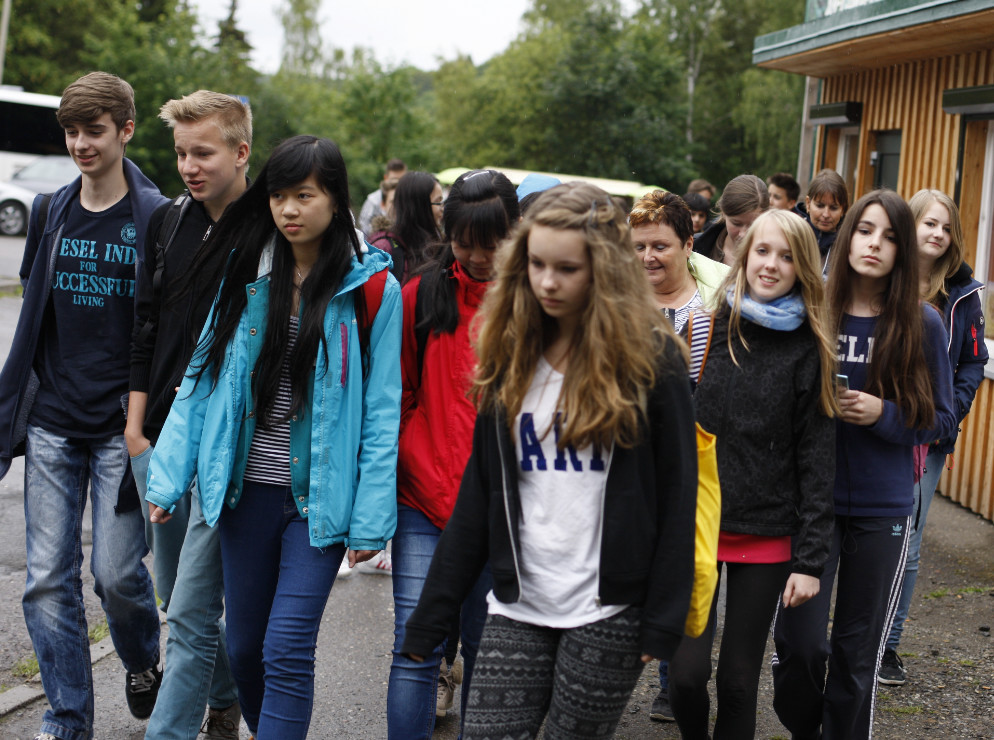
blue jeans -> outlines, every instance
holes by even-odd
[[[263,739],[302,740],[307,736],[313,703],[315,650],[321,618],[345,551],[343,544],[321,549],[310,546],[308,522],[299,515],[290,488],[246,481],[236,509],[224,508],[219,523],[227,615],[228,654],[237,686],[243,716],[252,734]]]
[[[27,627],[38,659],[44,690],[51,706],[45,713],[40,730],[66,740],[86,740],[92,737],[94,705],[88,633],[83,601],[81,572],[83,556],[80,530],[89,489],[92,521],[92,548],[89,564],[95,581],[94,588],[104,610],[113,644],[127,672],[138,673],[159,663],[159,622],[151,579],[141,559],[148,553],[143,534],[141,513],[136,510],[118,514],[115,509],[122,486],[130,484],[127,449],[122,435],[98,439],[69,439],[29,425],[25,461],[25,503],[27,578],[22,604]]]
[[[887,640],[887,647],[896,651],[903,631],[903,627],[908,615],[918,573],[922,538],[928,512],[943,468],[946,455],[930,448],[926,461],[926,469],[918,484],[914,488],[914,511],[911,518],[912,529],[910,534],[903,586],[894,621]]]
[[[435,549],[442,531],[418,510],[400,503],[396,532],[392,541],[393,582],[395,613],[395,637],[387,700],[388,736],[391,740],[429,739],[434,729],[439,667],[444,651],[445,643],[440,644],[429,658],[419,664],[400,653],[404,638],[404,628],[419,599]],[[492,588],[492,579],[487,566],[462,606],[460,622],[462,649],[464,664],[460,711],[463,718],[475,659],[487,614],[486,595]]]
[[[228,660],[223,616],[223,582],[219,531],[205,524],[195,487],[177,506],[170,521],[164,524],[146,524],[146,537],[152,529],[152,536],[148,541],[153,550],[156,583],[169,626],[164,675],[157,702],[146,731],[146,740],[189,740],[199,733],[206,704],[218,709],[228,707],[237,700],[237,690]],[[130,460],[146,518],[149,511],[144,501],[147,488],[147,470],[152,451],[151,447]],[[186,511],[188,521],[182,530],[171,526],[175,522],[180,511]]]

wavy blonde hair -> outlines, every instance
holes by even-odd
[[[823,413],[831,418],[839,412],[836,396],[835,379],[837,364],[837,339],[830,326],[823,280],[820,253],[811,228],[802,218],[789,211],[773,209],[762,213],[753,223],[745,235],[734,264],[718,292],[721,296],[731,289],[733,299],[731,305],[723,301],[717,312],[729,315],[728,346],[732,359],[736,363],[733,347],[733,333],[747,352],[748,345],[741,329],[741,307],[743,296],[747,293],[746,269],[752,246],[762,225],[771,222],[782,232],[791,250],[797,283],[806,311],[806,319],[815,337],[820,363],[820,384],[819,405]]]
[[[929,286],[927,294],[922,296],[923,300],[940,307],[944,304],[948,294],[945,283],[959,270],[964,254],[964,241],[959,211],[955,202],[944,192],[933,189],[922,189],[915,193],[908,202],[915,221],[916,230],[915,237],[917,247],[917,228],[931,205],[937,203],[945,207],[949,213],[951,242],[948,249],[935,263],[929,277]]]
[[[592,268],[588,302],[577,327],[558,403],[566,422],[558,443],[559,449],[595,444],[607,449],[612,443],[631,448],[639,441],[649,393],[659,372],[687,373],[687,350],[653,302],[649,285],[634,252],[625,211],[604,191],[592,185],[574,182],[552,187],[536,200],[515,232],[499,248],[496,263],[496,277],[477,316],[478,335],[475,343],[479,364],[471,393],[480,411],[505,410],[508,420],[516,417],[532,381],[535,367],[556,325],[543,311],[531,288],[528,271],[528,240],[534,225],[582,232]],[[684,362],[666,367],[660,355],[673,342],[677,342]]]

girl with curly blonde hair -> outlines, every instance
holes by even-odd
[[[407,624],[403,651],[417,660],[445,638],[445,627],[488,560],[494,584],[465,717],[464,739],[498,736],[535,737],[544,719],[546,738],[611,738],[643,666],[652,657],[669,658],[682,636],[693,581],[695,508],[697,481],[694,421],[686,375],[686,350],[655,307],[634,250],[625,214],[604,191],[587,184],[570,183],[549,189],[532,206],[518,230],[499,250],[496,281],[484,300],[477,343],[479,364],[472,393],[478,408],[473,447],[454,512],[438,544],[420,602]],[[526,675],[531,691],[518,691]]]

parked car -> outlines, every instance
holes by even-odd
[[[33,201],[37,193],[19,186],[8,183],[0,183],[0,234],[7,236],[15,236],[26,232]]]
[[[50,193],[74,180],[80,173],[71,157],[60,155],[46,155],[37,158],[18,171],[9,182],[0,183],[0,234],[7,236],[15,236],[26,232],[33,201],[37,193]]]
[[[63,155],[45,155],[33,160],[15,173],[9,182],[36,193],[50,193],[71,182],[79,175],[79,171],[71,157]]]

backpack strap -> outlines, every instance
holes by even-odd
[[[389,271],[384,269],[378,271],[365,282],[360,288],[362,295],[362,306],[357,315],[358,330],[360,351],[364,379],[368,373],[369,343],[372,325],[381,306],[387,278]]]
[[[162,290],[162,283],[164,272],[166,252],[175,239],[183,219],[193,198],[189,193],[185,192],[173,200],[166,212],[162,223],[156,235],[155,252],[155,266],[152,281],[152,297],[149,314],[135,341],[137,345],[145,342],[157,324],[161,308]]]
[[[39,239],[46,229],[50,206],[54,193],[46,193],[48,194],[43,194],[39,204],[40,211],[38,219],[39,232]]]
[[[713,332],[714,320],[713,315],[707,312],[691,311],[687,321],[687,341],[690,348],[690,361],[689,376],[696,386],[702,376],[708,355]],[[694,331],[695,316],[698,320],[698,327],[702,330],[696,333]],[[707,327],[704,326],[704,321],[707,321]]]

